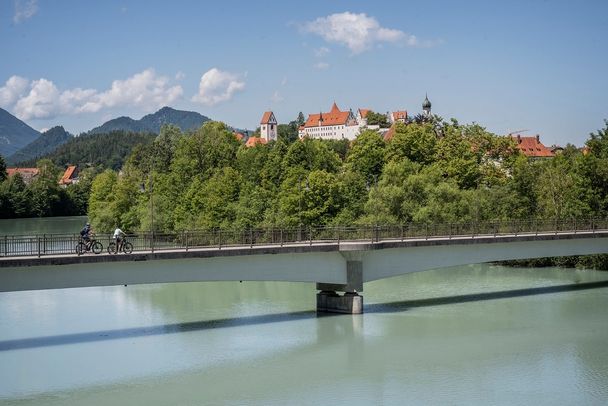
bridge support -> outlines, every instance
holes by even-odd
[[[317,312],[323,312],[357,314],[363,313],[363,297],[358,293],[363,291],[363,264],[361,258],[361,252],[343,252],[342,254],[346,260],[346,284],[339,284],[317,283],[317,290],[321,290],[317,295]],[[342,296],[337,292],[344,292]]]

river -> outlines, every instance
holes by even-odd
[[[427,271],[366,284],[364,315],[316,316],[313,284],[266,282],[222,282],[128,286],[0,293],[0,405],[77,405],[134,404],[151,405],[327,405],[478,404],[603,405],[608,402],[608,272],[551,268],[512,268],[483,264]],[[77,232],[86,218],[48,220],[12,220],[0,222],[0,233]]]

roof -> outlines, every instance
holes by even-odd
[[[389,141],[394,137],[395,129],[396,125],[394,123],[384,135],[384,141]]]
[[[517,148],[525,155],[529,157],[553,157],[555,154],[549,149],[541,143],[538,135],[534,136],[521,136],[517,135],[512,137],[517,143]]]
[[[335,102],[334,102],[329,112],[325,113],[314,114],[310,114],[304,126],[307,127],[318,127],[321,120],[321,126],[346,125],[351,113],[350,111],[340,111],[338,107]]]
[[[253,147],[257,145],[258,144],[267,144],[268,141],[264,138],[258,137],[250,137],[247,141],[245,145],[248,147]]]
[[[72,165],[71,165],[69,166],[68,166],[63,175],[60,181],[60,184],[67,184],[71,183],[71,180],[75,173],[76,166]]]
[[[21,174],[23,176],[27,176],[31,177],[35,176],[39,174],[39,169],[37,168],[21,168],[14,167],[10,168],[6,168],[7,174],[9,177],[17,173]]]
[[[367,114],[369,113],[370,109],[365,109],[359,108],[358,110],[359,114],[362,118],[366,118]]]
[[[235,132],[233,133],[235,137],[238,141],[242,141],[244,139],[245,135],[239,132]]]
[[[407,118],[407,111],[393,111],[392,114],[393,120],[406,120]]]
[[[273,120],[272,123],[276,123],[276,119],[272,111],[267,111],[263,113],[263,115],[260,124],[267,124]]]

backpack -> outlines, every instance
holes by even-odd
[[[87,230],[88,229],[84,228],[80,231],[80,235],[83,236],[85,236],[87,234]]]

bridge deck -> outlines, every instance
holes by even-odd
[[[512,242],[556,240],[590,238],[608,238],[608,230],[592,230],[590,231],[536,232],[505,234],[458,235],[408,238],[391,238],[375,240],[370,239],[348,240],[337,240],[325,239],[283,243],[263,244],[230,245],[186,248],[148,249],[135,251],[131,254],[109,254],[105,252],[98,254],[89,253],[81,255],[71,254],[59,254],[31,255],[0,257],[0,268],[97,263],[110,262],[122,262],[198,258],[276,254],[324,252],[368,251],[381,249],[446,245],[481,244]]]

